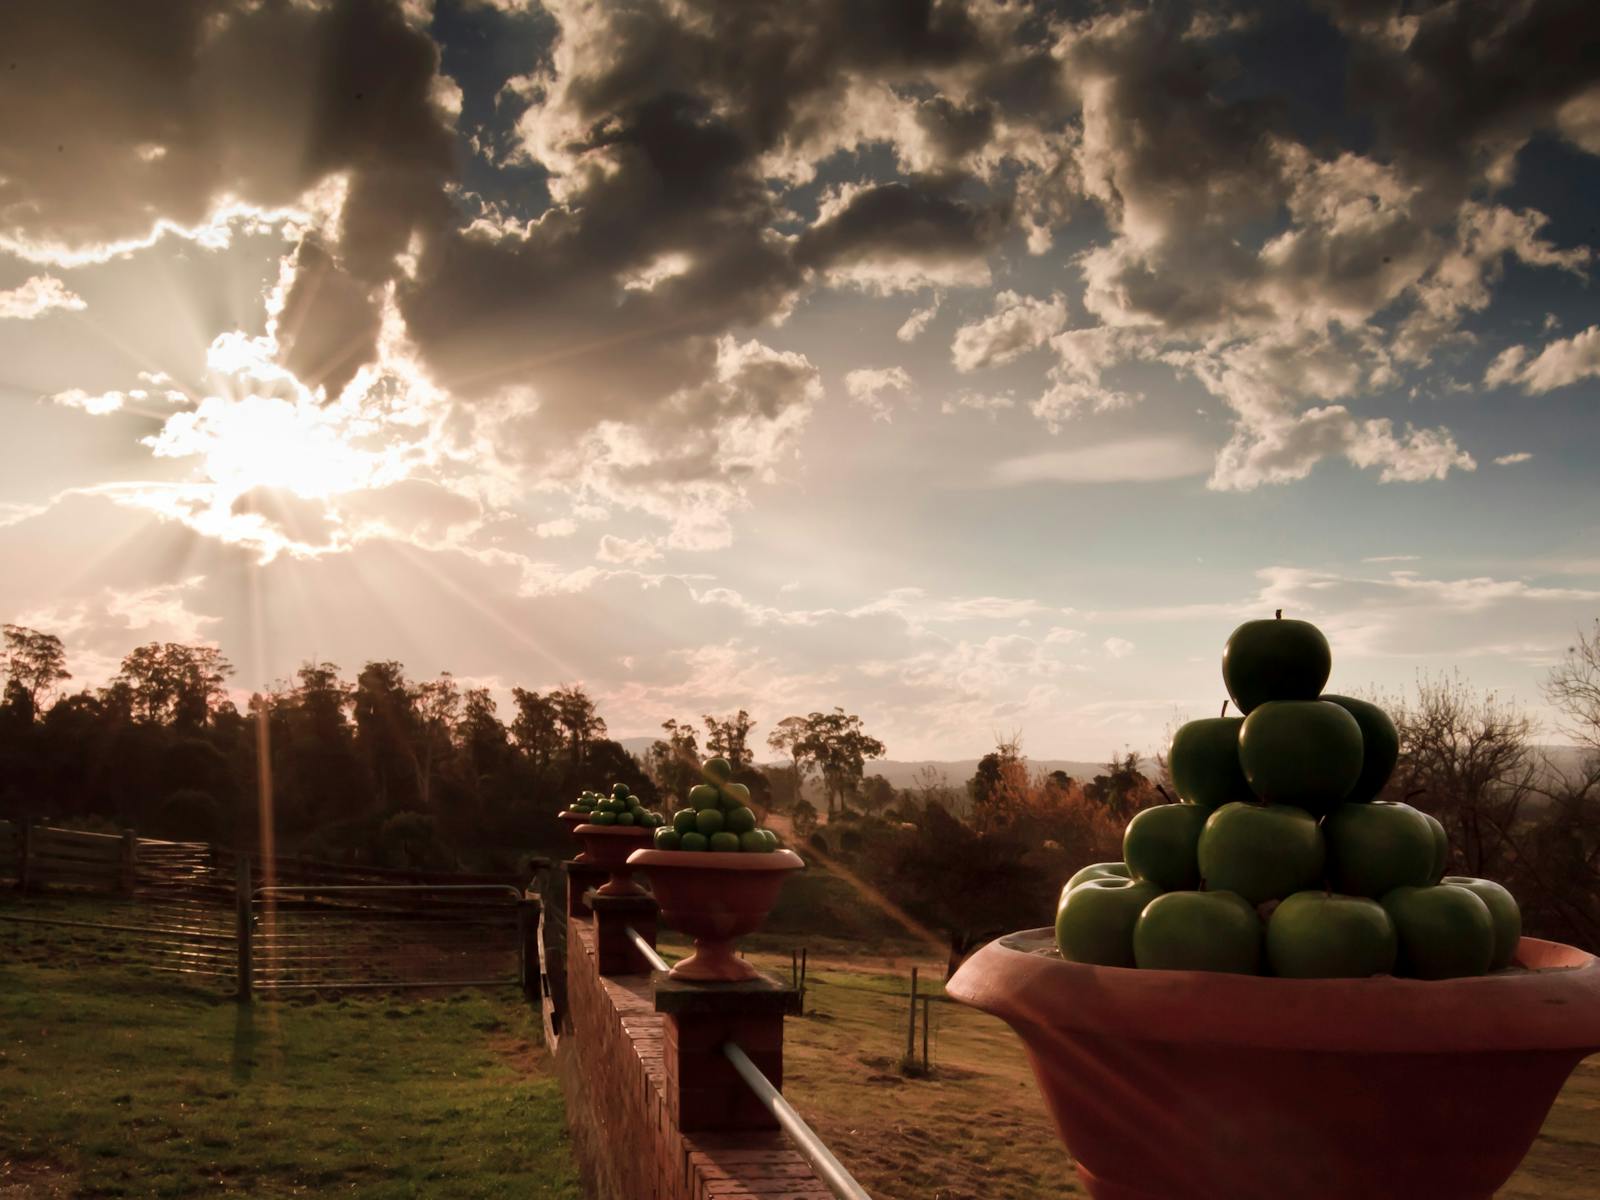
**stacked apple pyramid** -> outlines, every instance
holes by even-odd
[[[618,782],[613,787],[609,796],[593,791],[584,791],[570,806],[571,811],[586,814],[590,823],[599,825],[634,826],[646,829],[652,829],[665,826],[664,816],[646,808],[638,796],[634,795],[626,784]]]
[[[653,848],[664,850],[768,853],[778,849],[778,837],[770,830],[759,828],[756,814],[749,806],[750,794],[748,786],[732,781],[733,768],[726,758],[715,757],[702,764],[701,771],[704,781],[689,789],[688,806],[674,812],[671,827],[656,829]]]
[[[1321,693],[1332,668],[1327,638],[1311,623],[1281,618],[1247,622],[1231,635],[1222,660],[1224,684],[1242,715],[1189,721],[1173,736],[1169,768],[1181,801],[1136,813],[1124,832],[1124,862],[1093,864],[1074,875],[1062,891],[1055,924],[1058,949],[1069,960],[1107,966],[1265,974],[1296,978],[1362,977],[1389,974],[1435,980],[1481,974],[1510,966],[1521,934],[1521,912],[1509,891],[1489,880],[1443,875],[1448,854],[1447,835],[1438,820],[1406,804],[1376,800],[1397,764],[1397,729],[1382,708],[1362,700]]]

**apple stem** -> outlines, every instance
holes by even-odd
[[[1155,788],[1169,804],[1176,803],[1167,791],[1160,783],[1155,783]]]
[[[1281,609],[1276,609],[1275,612],[1275,619],[1282,620],[1283,610]]]
[[[1225,717],[1229,702],[1226,698],[1222,703],[1221,711],[1219,715],[1221,717]]]

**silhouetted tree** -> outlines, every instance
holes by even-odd
[[[863,776],[865,760],[882,756],[885,751],[883,743],[865,733],[861,718],[836,707],[830,712],[813,712],[803,719],[803,724],[797,728],[790,723],[801,718],[786,718],[768,740],[775,749],[787,747],[799,771],[809,766],[817,769],[823,781],[830,815],[848,796],[853,795]]]
[[[748,737],[755,724],[743,708],[735,714],[721,720],[707,714],[702,717],[707,730],[706,748],[710,755],[718,755],[728,760],[735,771],[752,765],[753,756],[748,747]]]
[[[15,694],[26,694],[29,721],[55,686],[71,678],[65,667],[65,649],[60,637],[14,624],[6,624],[3,628],[7,701]]]

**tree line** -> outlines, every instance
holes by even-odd
[[[215,842],[252,842],[263,824],[257,796],[271,796],[267,821],[282,847],[313,857],[396,866],[513,869],[522,855],[568,849],[555,814],[577,792],[623,782],[651,803],[684,798],[706,756],[726,757],[760,809],[779,812],[821,865],[837,865],[947,944],[951,962],[1004,929],[1049,923],[1061,881],[1085,863],[1120,858],[1121,831],[1134,812],[1170,798],[1162,763],[1119,752],[1087,781],[1033,770],[1015,737],[1002,740],[964,783],[951,784],[931,771],[901,790],[867,769],[885,750],[857,716],[835,708],[782,718],[764,740],[779,761],[756,765],[756,723],[747,711],[666,722],[650,748],[637,758],[611,737],[593,699],[575,683],[541,692],[515,687],[507,721],[487,688],[463,686],[449,674],[414,681],[396,661],[369,661],[351,682],[330,662],[314,662],[237,708],[226,687],[232,666],[214,647],[151,643],[131,650],[107,686],[70,691],[64,645],[52,633],[4,626],[4,692],[0,699],[0,817],[50,819]],[[1600,948],[1600,626],[1577,639],[1545,681],[1545,693],[1580,756],[1559,767],[1542,757],[1527,713],[1452,676],[1419,679],[1410,695],[1377,698],[1397,721],[1402,756],[1383,798],[1403,799],[1439,817],[1451,837],[1451,873],[1490,877],[1510,886],[1523,905],[1529,932]]]
[[[249,696],[241,712],[227,686],[234,668],[216,647],[153,642],[130,650],[106,686],[71,690],[66,647],[58,635],[6,624],[3,645],[4,691],[0,698],[0,818],[60,820],[88,826],[133,827],[152,835],[227,843],[254,842],[265,823],[281,846],[312,857],[400,866],[510,868],[522,853],[565,850],[565,833],[554,815],[578,792],[623,782],[648,801],[686,795],[705,756],[724,755],[763,807],[774,802],[772,782],[754,764],[753,721],[747,712],[702,718],[703,734],[693,721],[668,721],[647,754],[637,758],[611,737],[593,699],[575,683],[539,692],[514,686],[507,721],[488,688],[464,686],[447,672],[433,679],[410,679],[399,661],[368,661],[351,681],[332,662],[306,662],[290,680]],[[836,710],[786,718],[768,741],[790,759],[788,774],[778,769],[779,802],[792,803],[805,777],[816,773],[839,805],[860,783],[864,759],[883,755],[883,744],[863,732],[861,718]],[[257,812],[263,795],[271,812]]]

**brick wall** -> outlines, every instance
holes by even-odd
[[[667,1055],[666,1017],[655,1011],[653,980],[649,975],[600,976],[597,965],[593,922],[576,917],[567,924],[567,1034],[558,1041],[556,1060],[567,1101],[568,1121],[578,1162],[596,1200],[818,1200],[832,1195],[781,1132],[762,1130],[682,1133],[667,1102]],[[718,1073],[707,1085],[721,1083],[727,1064],[720,1056],[703,1064],[688,1056],[679,1062],[681,1071]]]

